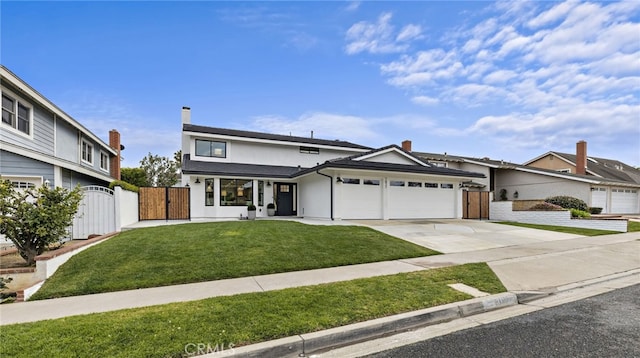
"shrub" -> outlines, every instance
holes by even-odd
[[[556,196],[554,197],[550,197],[546,199],[545,198],[545,202],[561,206],[562,208],[569,209],[575,209],[583,211],[587,211],[588,207],[586,203],[580,199],[568,196]]]
[[[589,212],[596,215],[601,213],[603,209],[604,208],[596,207],[589,207]]]
[[[271,203],[267,204],[267,209],[275,209],[275,204]]]
[[[528,209],[528,210],[535,211],[557,211],[564,210],[561,206],[545,202],[544,203],[540,203],[535,205]]]
[[[109,188],[112,189],[117,186],[119,186],[124,190],[130,191],[138,193],[140,189],[136,186],[124,181],[118,180],[114,180],[109,184]]]
[[[507,190],[505,189],[501,189],[500,192],[500,199],[501,201],[505,201],[508,200],[507,194]]]
[[[247,206],[248,210],[249,211],[256,211],[256,206],[252,204],[250,204]]]
[[[591,215],[586,211],[574,209],[570,209],[570,210],[572,218],[589,218]]]

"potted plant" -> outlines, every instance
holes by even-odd
[[[247,206],[248,212],[248,219],[250,220],[254,220],[256,217],[256,206],[252,204],[250,204]]]
[[[267,212],[268,216],[274,216],[275,214],[275,205],[273,203],[269,203],[268,205],[267,203]]]

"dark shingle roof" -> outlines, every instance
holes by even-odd
[[[222,135],[247,138],[271,140],[305,144],[321,145],[357,149],[369,150],[372,148],[349,142],[338,140],[331,140],[282,135],[249,131],[228,129],[187,124],[183,124],[183,131],[187,131],[199,133]]]
[[[183,155],[182,172],[186,174],[217,175],[245,176],[250,177],[290,178],[302,169],[297,167],[262,165],[251,164],[229,163],[212,162],[194,161],[190,160],[190,154]]]
[[[587,169],[590,171],[603,178],[614,180],[640,184],[640,170],[634,168],[620,161],[610,159],[593,157],[587,157],[597,161],[587,160]],[[575,154],[571,154],[555,152],[549,152],[563,158],[568,161],[575,164],[577,159]]]

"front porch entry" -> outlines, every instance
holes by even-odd
[[[297,184],[293,183],[274,183],[276,190],[276,216],[297,216]]]

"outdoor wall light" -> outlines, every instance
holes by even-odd
[[[272,185],[270,181],[267,181],[266,185],[269,187]]]
[[[195,183],[198,184],[200,183],[200,181],[199,177],[196,177]]]
[[[50,186],[50,182],[47,178],[44,182],[44,186],[47,188],[51,187]]]
[[[343,179],[341,177],[337,177],[336,182],[337,183],[343,183]]]

